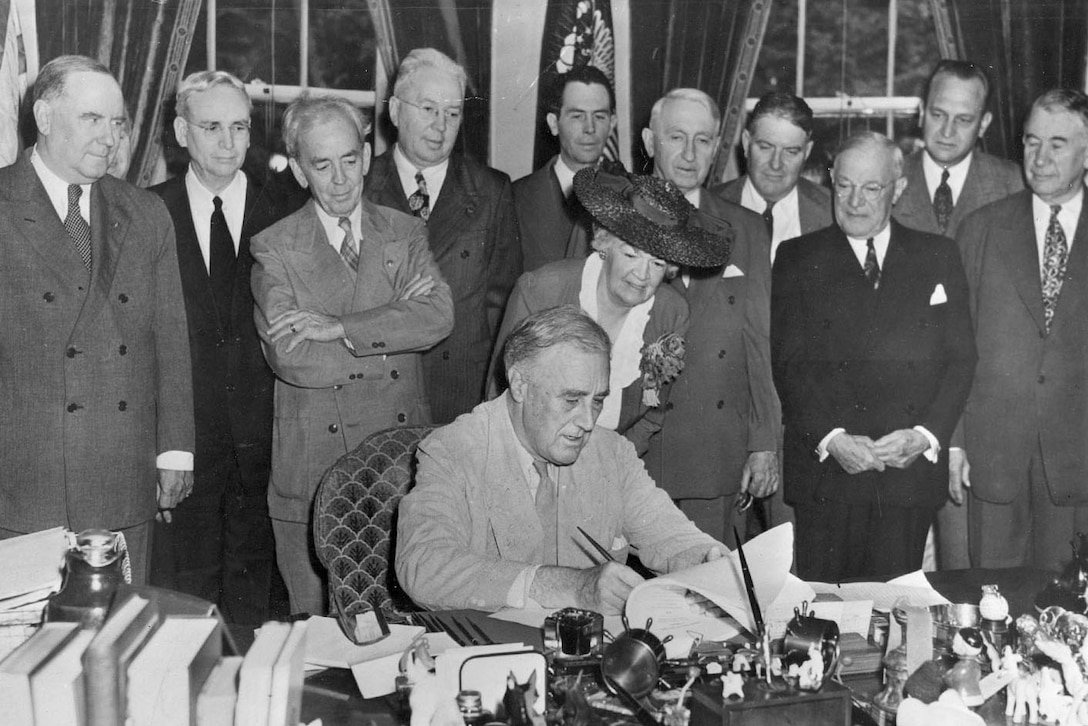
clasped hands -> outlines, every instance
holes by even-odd
[[[877,471],[884,471],[886,467],[904,469],[908,467],[924,452],[929,448],[929,442],[923,434],[913,429],[901,429],[892,432],[875,441],[867,436],[841,433],[833,437],[827,444],[827,450],[848,474],[855,474],[870,470]]]

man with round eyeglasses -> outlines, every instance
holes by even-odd
[[[772,366],[783,409],[785,498],[796,514],[796,565],[801,578],[835,582],[848,577],[892,576],[919,569],[930,522],[947,495],[948,445],[970,388],[976,358],[963,268],[956,248],[943,237],[906,228],[891,220],[892,206],[905,189],[901,151],[885,135],[865,131],[846,140],[832,168],[835,225],[781,244],[773,269],[771,323]]]

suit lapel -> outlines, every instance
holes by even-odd
[[[28,246],[42,258],[44,268],[60,275],[74,287],[87,282],[87,271],[66,230],[30,161],[30,151],[23,154],[17,163],[18,176],[15,187],[11,191],[19,212],[12,222],[23,236]]]
[[[485,474],[482,479],[483,486],[494,490],[486,499],[487,513],[500,555],[504,559],[522,559],[526,561],[542,544],[543,532],[536,511],[536,507],[523,474],[517,464],[520,460],[517,453],[518,442],[507,413],[506,394],[489,404],[488,435],[486,440],[495,449],[487,455]]]
[[[1055,334],[1063,327],[1070,324],[1063,321],[1075,321],[1079,327],[1084,316],[1083,309],[1085,296],[1085,282],[1088,278],[1088,204],[1083,204],[1067,263],[1066,270],[1056,312],[1052,321],[1051,334]]]
[[[1015,212],[1005,216],[1009,228],[994,236],[993,243],[1001,249],[999,258],[1004,260],[1008,266],[1017,293],[1031,314],[1041,332],[1046,329],[1043,308],[1037,245],[1033,216],[1032,195],[1024,194],[1020,202],[1023,206]],[[1078,222],[1078,237],[1082,228]]]
[[[427,223],[430,246],[435,257],[439,259],[449,247],[457,242],[462,228],[471,221],[480,207],[476,187],[460,157],[454,154],[450,159],[446,177],[436,205],[432,210]]]
[[[296,245],[286,253],[293,268],[297,269],[301,282],[321,301],[326,313],[333,315],[342,315],[352,311],[356,283],[343,260],[327,239],[315,209],[315,202],[311,200],[304,208],[306,212],[299,221]]]
[[[376,204],[389,207],[407,214],[411,214],[407,199],[399,179],[393,159],[393,151],[391,150],[374,160],[370,173],[364,181],[367,197]]]
[[[87,300],[81,312],[79,320],[92,319],[109,295],[117,264],[126,241],[132,220],[126,207],[116,204],[110,205],[112,194],[108,191],[110,183],[118,183],[110,178],[93,183],[92,188],[91,220],[92,240],[92,274],[93,280]]]
[[[179,269],[186,288],[193,293],[186,296],[186,304],[190,309],[195,307],[201,319],[209,321],[216,321],[222,329],[214,302],[208,272],[199,245],[183,175],[177,177],[165,191],[164,200],[174,222],[177,245]]]

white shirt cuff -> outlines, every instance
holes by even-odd
[[[194,467],[194,456],[192,452],[178,451],[166,451],[158,455],[156,459],[156,468],[162,470],[193,471]]]
[[[929,443],[929,448],[922,455],[932,463],[937,463],[940,449],[940,444],[934,435],[927,429],[920,425],[916,425],[912,429],[924,435]]]
[[[827,446],[834,437],[842,433],[845,433],[845,428],[838,427],[831,430],[819,443],[816,449],[818,459],[821,463],[827,459],[829,455],[827,450]]]
[[[522,570],[516,577],[507,593],[506,604],[508,607],[520,609],[535,605],[535,603],[529,595],[530,589],[535,579],[535,574],[541,565],[532,565]]]

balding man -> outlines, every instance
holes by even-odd
[[[836,158],[832,174],[836,225],[783,243],[774,264],[772,294],[772,359],[785,422],[785,500],[796,512],[796,571],[803,579],[835,582],[844,578],[898,575],[920,568],[930,520],[947,495],[948,445],[970,388],[976,358],[963,269],[957,250],[946,238],[906,228],[891,220],[892,205],[903,192],[902,155],[897,146],[882,134],[867,132],[848,138]]]

